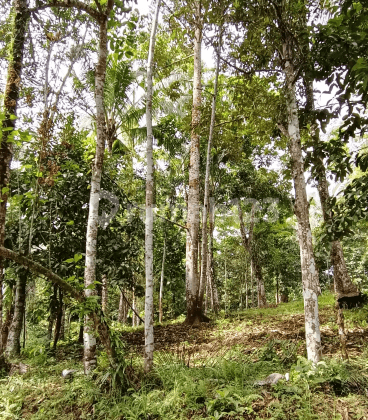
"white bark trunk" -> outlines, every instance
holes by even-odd
[[[215,124],[216,106],[220,62],[221,42],[221,34],[220,36],[218,49],[214,85],[214,90],[212,103],[211,118],[209,132],[209,136],[207,148],[207,154],[206,167],[205,180],[204,203],[202,214],[202,239],[201,262],[200,290],[199,295],[199,304],[202,304],[205,285],[206,284],[208,244],[207,225],[208,210],[209,204],[209,183],[211,160],[211,152],[214,128]]]
[[[146,216],[145,239],[145,259],[146,281],[145,308],[145,351],[144,364],[145,372],[151,371],[153,364],[154,340],[153,325],[153,314],[154,310],[153,303],[153,204],[154,186],[153,143],[152,120],[153,73],[153,61],[157,26],[160,7],[160,0],[157,0],[157,3],[152,25],[147,65],[147,86],[146,109],[147,137],[147,164],[146,187]]]
[[[211,203],[209,215],[209,240],[208,255],[207,272],[208,282],[210,291],[210,295],[211,307],[216,314],[219,310],[219,304],[217,288],[215,282],[215,277],[213,259],[213,235],[215,224],[215,209],[214,200],[212,197],[209,202]]]
[[[195,25],[194,48],[194,64],[193,87],[192,124],[190,152],[189,173],[188,209],[187,222],[187,226],[188,230],[187,234],[186,257],[186,288],[187,310],[187,317],[186,322],[189,324],[196,324],[201,322],[201,308],[198,308],[199,287],[198,264],[198,244],[199,222],[199,190],[200,180],[199,176],[200,160],[200,137],[198,133],[201,120],[201,115],[200,111],[201,103],[201,92],[202,88],[201,81],[201,53],[202,31],[201,8],[200,2],[195,2]]]
[[[95,280],[98,220],[98,216],[100,192],[100,186],[102,173],[106,132],[106,125],[104,107],[104,89],[106,69],[107,49],[107,17],[100,22],[99,35],[99,47],[98,62],[96,67],[95,84],[96,120],[97,131],[96,150],[95,158],[92,170],[91,188],[89,206],[86,241],[86,256],[84,281],[86,298],[95,294],[94,286]],[[93,317],[92,315],[86,315],[85,319],[84,336],[84,371],[87,374],[93,371],[96,365],[96,341]]]
[[[318,273],[314,258],[312,236],[309,220],[309,211],[304,174],[304,161],[302,155],[299,127],[298,113],[295,90],[296,72],[293,65],[292,58],[292,50],[291,41],[288,41],[283,44],[283,51],[284,69],[286,85],[286,103],[288,123],[288,128],[289,146],[291,158],[291,167],[295,193],[295,212],[298,223],[298,231],[301,259],[303,290],[305,318],[306,342],[308,359],[316,363],[320,360],[321,354],[321,341],[318,308],[318,295],[320,291]]]
[[[162,323],[163,318],[163,314],[162,301],[163,297],[164,279],[165,260],[166,256],[166,236],[165,234],[164,242],[163,255],[162,259],[161,276],[160,281],[159,300],[159,322]]]

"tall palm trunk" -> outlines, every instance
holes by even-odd
[[[153,299],[153,224],[154,174],[153,151],[152,111],[153,83],[153,63],[156,33],[157,29],[160,6],[160,0],[157,0],[156,8],[152,26],[147,64],[147,86],[146,109],[147,139],[147,157],[146,192],[146,215],[145,238],[145,260],[146,282],[145,305],[145,347],[144,368],[146,372],[151,370],[153,366],[154,336],[153,331],[153,316],[154,312]]]
[[[106,70],[107,48],[107,17],[102,15],[99,25],[99,39],[98,62],[96,68],[95,81],[96,121],[97,131],[96,152],[92,170],[91,188],[89,206],[86,241],[86,255],[84,281],[86,299],[95,294],[94,285],[95,285],[98,220],[98,215],[101,179],[102,174],[106,132],[106,125],[104,107],[104,89]],[[85,315],[84,336],[84,371],[87,374],[93,371],[96,365],[96,340],[95,333],[94,318],[92,314]]]
[[[286,104],[288,128],[289,146],[291,161],[291,170],[294,183],[295,197],[295,212],[298,224],[298,235],[300,248],[304,303],[306,340],[307,351],[308,359],[316,363],[320,360],[321,354],[321,341],[318,308],[318,295],[320,292],[318,272],[315,262],[313,250],[312,235],[309,220],[309,209],[306,190],[306,185],[304,177],[304,162],[302,154],[301,145],[295,83],[297,78],[297,72],[292,61],[293,53],[291,39],[287,39],[283,44],[282,60],[283,58],[286,89]]]
[[[26,285],[28,272],[25,268],[20,268],[16,284],[16,289],[14,309],[14,313],[11,324],[9,330],[7,342],[5,352],[7,356],[16,356],[20,355],[20,347],[21,349],[20,341],[24,318],[25,313],[26,291]]]
[[[200,215],[199,206],[199,193],[200,179],[199,175],[200,163],[200,137],[198,132],[201,121],[201,92],[202,88],[201,81],[201,53],[202,31],[201,4],[199,0],[194,4],[195,12],[194,56],[193,94],[192,115],[192,125],[190,151],[189,174],[188,208],[187,223],[186,266],[186,288],[187,314],[186,323],[191,324],[197,324],[201,322],[202,314],[202,309],[199,305],[199,298],[198,253],[198,240]]]
[[[10,167],[13,154],[13,143],[8,141],[11,132],[15,127],[15,121],[12,117],[17,114],[17,108],[21,83],[21,77],[25,40],[29,15],[28,4],[27,0],[14,0],[12,7],[14,11],[14,18],[12,30],[12,38],[10,47],[9,60],[7,75],[7,81],[4,96],[4,105],[5,117],[2,123],[3,128],[0,149],[0,246],[4,246],[5,236],[5,225],[8,195],[8,187],[10,180]],[[0,257],[0,335],[2,331],[2,314],[3,298],[2,293],[4,270],[3,258]],[[0,351],[2,346],[2,339],[0,336]]]

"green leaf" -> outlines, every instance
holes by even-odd
[[[77,262],[84,257],[83,256],[82,254],[75,254],[74,257],[74,262]]]

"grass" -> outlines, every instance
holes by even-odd
[[[83,376],[79,348],[74,344],[60,345],[57,358],[27,349],[23,363],[29,364],[29,372],[24,375],[4,376],[0,379],[0,420],[24,419],[61,420],[92,419],[96,420],[193,419],[317,419],[368,419],[368,347],[361,347],[359,352],[348,362],[340,360],[339,352],[325,358],[315,369],[304,357],[304,343],[302,339],[284,339],[262,336],[261,345],[249,351],[249,346],[243,342],[229,345],[221,357],[214,356],[211,361],[195,367],[188,367],[181,357],[163,352],[157,353],[154,372],[147,376],[143,376],[141,357],[129,355],[129,365],[126,371],[131,380],[129,390],[123,394],[112,386],[113,372],[108,368],[104,352],[100,353],[96,373],[93,379]],[[302,302],[294,302],[274,308],[246,311],[217,319],[213,328],[213,344],[217,345],[217,334],[240,334],[245,330],[248,334],[268,327],[267,320],[281,331],[283,325],[302,314]],[[366,329],[367,311],[366,307],[345,312],[346,322],[351,329]],[[329,328],[333,314],[333,296],[323,294],[320,299],[322,326]],[[290,373],[290,382],[281,381],[274,387],[255,387],[255,381],[263,379],[273,372]],[[79,370],[72,380],[64,380],[61,376],[61,371],[66,368]]]

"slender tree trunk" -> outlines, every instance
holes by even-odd
[[[245,250],[248,254],[250,258],[252,271],[256,279],[257,287],[257,299],[258,307],[262,308],[267,306],[267,303],[263,278],[262,270],[259,264],[256,256],[252,249],[254,221],[254,205],[252,208],[252,214],[249,231],[249,237],[246,236],[243,214],[240,201],[238,203],[238,212],[242,242]]]
[[[246,276],[246,308],[247,310],[249,305],[248,304],[248,280]]]
[[[121,323],[125,324],[127,320],[128,310],[128,308],[126,300],[124,298],[124,293],[122,290],[120,293],[119,307],[118,322]]]
[[[47,348],[49,349],[50,343],[52,339],[52,333],[56,316],[57,312],[57,308],[58,304],[57,299],[57,286],[53,284],[53,293],[50,298],[49,315],[48,332],[47,336],[48,342]]]
[[[166,254],[166,234],[165,232],[164,244],[162,261],[161,276],[160,281],[159,300],[159,322],[162,323],[163,318],[163,314],[162,301],[163,297],[164,277],[165,262]]]
[[[337,323],[339,331],[340,342],[342,355],[342,358],[347,360],[349,358],[347,350],[347,337],[344,326],[344,319],[342,307],[341,309],[338,301],[336,301],[335,307],[337,315]]]
[[[267,302],[266,298],[264,282],[263,277],[262,270],[253,252],[252,261],[253,267],[253,271],[255,275],[257,284],[257,295],[258,307],[261,308],[267,307]]]
[[[13,143],[8,141],[11,132],[15,127],[15,121],[12,116],[16,115],[19,96],[25,39],[28,25],[29,13],[27,0],[14,0],[12,6],[14,13],[14,18],[12,30],[12,37],[9,54],[9,61],[7,73],[7,81],[4,96],[4,107],[5,117],[2,123],[2,137],[0,147],[0,246],[4,246],[5,236],[5,225],[8,196],[8,187],[10,180],[10,168],[13,152]],[[0,256],[0,335],[2,331],[2,295],[4,264],[3,258]],[[3,341],[2,337],[0,337],[0,346]]]
[[[25,309],[26,295],[26,285],[27,281],[28,271],[22,268],[19,272],[16,284],[16,289],[14,309],[14,313],[11,325],[10,325],[5,352],[8,357],[20,355],[20,347],[21,349],[20,341]]]
[[[79,344],[83,344],[84,342],[84,326],[82,322],[82,320],[80,320],[79,330],[78,341]]]
[[[320,360],[321,354],[321,341],[318,310],[318,295],[320,292],[318,273],[314,257],[312,239],[312,235],[309,220],[309,211],[304,174],[304,162],[301,149],[298,114],[295,89],[296,73],[292,60],[292,41],[288,39],[283,43],[283,57],[286,88],[286,103],[288,127],[289,146],[291,161],[291,170],[294,183],[295,197],[295,212],[298,223],[298,231],[301,259],[305,319],[306,342],[308,359],[316,363]]]
[[[60,334],[59,339],[61,340],[65,340],[65,325],[66,319],[65,312],[65,306],[63,303],[61,309],[62,314],[61,321]]]
[[[207,230],[209,201],[210,187],[209,183],[211,162],[211,152],[216,112],[216,105],[220,62],[221,40],[221,35],[220,33],[217,55],[217,59],[215,75],[214,88],[212,103],[211,117],[207,150],[205,181],[204,202],[202,214],[202,238],[201,261],[200,292],[199,290],[199,306],[202,307],[204,288],[206,280],[207,268],[208,238]]]
[[[137,321],[136,311],[136,307],[135,296],[134,288],[133,287],[132,298],[132,308],[133,312],[132,319],[132,327],[134,327],[138,325],[136,321]]]
[[[59,297],[57,310],[55,327],[54,338],[53,349],[56,350],[58,339],[59,341],[62,322],[63,312],[63,294],[61,289],[59,287]]]
[[[2,338],[1,336],[2,342],[2,349],[4,349],[5,351],[8,336],[10,327],[13,319],[14,313],[14,301],[13,298],[10,306],[6,313],[5,322],[3,322],[2,329]]]
[[[106,274],[105,273],[102,277],[102,281],[101,298],[102,310],[105,314],[107,312],[108,298],[108,279]]]
[[[99,41],[98,60],[95,75],[96,125],[97,129],[96,152],[92,170],[91,188],[89,206],[86,241],[86,254],[84,282],[85,288],[85,296],[87,299],[95,294],[96,259],[97,247],[98,215],[101,178],[102,174],[104,153],[105,148],[106,126],[104,106],[104,90],[106,70],[107,48],[107,17],[105,16],[100,18],[99,29]],[[96,341],[95,328],[92,314],[85,315],[84,336],[84,368],[85,374],[92,372],[96,366]]]
[[[145,260],[146,282],[145,307],[145,347],[144,366],[145,372],[149,372],[153,366],[154,339],[153,324],[154,307],[153,302],[153,228],[154,184],[153,142],[152,117],[153,81],[153,65],[155,42],[160,6],[160,0],[157,0],[155,13],[152,24],[149,49],[147,64],[147,85],[146,108],[147,140],[147,150],[146,155],[147,163],[146,186],[146,215],[145,238]]]
[[[215,282],[215,277],[213,257],[213,235],[215,224],[215,210],[214,201],[211,197],[210,202],[211,204],[209,214],[209,235],[208,256],[207,273],[208,281],[210,289],[211,303],[212,310],[216,313],[219,311],[219,304],[217,288]]]

